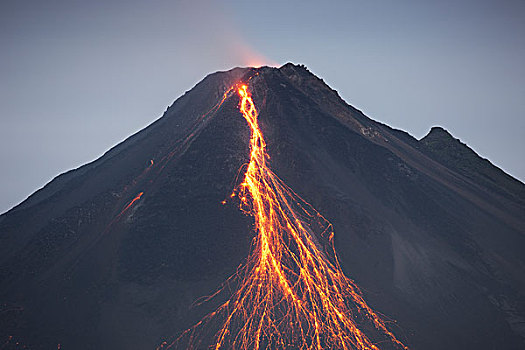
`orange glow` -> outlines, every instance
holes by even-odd
[[[246,48],[247,49],[243,49],[242,53],[240,56],[242,60],[242,64],[247,67],[252,67],[259,68],[263,66],[277,67],[278,63],[257,53]]]
[[[122,210],[110,223],[106,228],[104,232],[108,232],[112,225],[118,221],[134,204],[136,202],[141,198],[144,193],[142,192],[141,192],[137,194],[135,198],[126,205]]]
[[[143,192],[139,192],[136,197],[123,209],[119,215],[120,216],[126,212],[136,201],[140,199],[143,194]]]
[[[238,62],[237,64],[247,67],[253,67],[258,68],[262,66],[269,66],[274,67],[278,66],[278,63],[260,53],[248,43],[240,36],[238,31],[234,31],[233,33],[228,36],[228,41],[227,45],[230,52],[234,54],[233,56],[236,60],[232,62]]]
[[[229,299],[193,327],[185,332],[172,344],[163,343],[159,349],[183,346],[189,349],[207,348],[205,344],[216,350],[223,349],[380,349],[359,327],[363,324],[382,333],[382,339],[398,348],[407,349],[387,328],[384,322],[365,302],[357,285],[343,274],[335,253],[332,226],[324,217],[288,187],[268,166],[269,156],[266,151],[266,143],[258,123],[258,113],[247,85],[241,85],[236,88],[241,100],[240,111],[251,129],[250,148],[250,158],[243,181],[231,195],[239,197],[241,210],[254,217],[256,234],[251,252],[243,266],[228,280],[228,284],[236,282],[238,286]],[[207,338],[210,327],[215,327],[213,338]],[[206,300],[218,295],[219,291]]]

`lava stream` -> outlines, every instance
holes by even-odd
[[[266,143],[258,123],[258,113],[246,84],[236,88],[241,99],[240,111],[251,128],[250,158],[243,181],[232,195],[240,198],[242,210],[254,217],[256,234],[251,252],[246,262],[228,282],[237,281],[238,287],[229,299],[193,327],[185,332],[171,345],[163,344],[160,349],[183,344],[188,348],[203,348],[209,345],[215,349],[338,349],[380,349],[359,327],[365,325],[369,331],[375,328],[381,339],[397,348],[408,349],[391,333],[378,315],[367,305],[355,283],[344,275],[336,257],[333,242],[333,233],[330,223],[311,206],[290,189],[268,166],[269,156],[266,151]],[[206,335],[211,326],[216,332],[212,338]]]

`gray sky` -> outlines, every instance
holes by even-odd
[[[525,36],[525,1],[450,0],[432,1],[237,1],[37,0],[0,2],[0,212],[6,211],[57,175],[97,158],[109,148],[158,118],[168,105],[210,72],[254,64],[280,65],[289,61],[303,63],[340,93],[343,98],[372,118],[407,131],[417,138],[424,136],[433,125],[441,125],[485,157],[519,179],[525,180]]]

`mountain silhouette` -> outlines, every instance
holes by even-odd
[[[525,185],[481,157],[441,127],[435,127],[421,140],[371,119],[342,100],[339,95],[304,66],[289,63],[279,68],[238,68],[209,75],[170,106],[161,118],[116,146],[95,161],[60,175],[0,218],[0,344],[9,349],[152,349],[170,342],[217,306],[217,300],[196,304],[200,298],[214,293],[247,259],[254,236],[253,218],[239,210],[239,201],[230,197],[250,158],[250,130],[239,111],[239,98],[225,94],[235,84],[248,81],[259,115],[259,124],[266,140],[270,167],[284,182],[332,223],[335,234],[335,246],[343,272],[360,287],[370,307],[382,314],[390,330],[411,349],[523,349],[525,341]]]

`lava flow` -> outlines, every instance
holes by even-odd
[[[256,234],[251,252],[246,262],[228,282],[236,281],[238,286],[229,299],[170,345],[164,344],[160,348],[183,345],[187,348],[198,348],[235,349],[379,349],[377,341],[382,341],[396,348],[408,349],[387,328],[384,322],[366,303],[355,283],[344,275],[335,254],[332,227],[326,219],[288,187],[269,167],[265,141],[258,123],[258,113],[246,84],[236,88],[241,99],[240,111],[251,128],[250,155],[243,182],[236,189],[232,195],[240,198],[242,210],[254,217]],[[374,342],[368,334],[376,334]],[[215,334],[209,337],[210,327]]]

